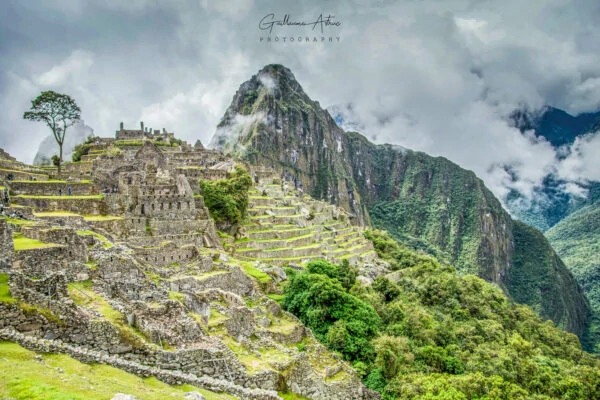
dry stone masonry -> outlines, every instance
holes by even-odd
[[[187,383],[214,391],[226,392],[241,399],[280,399],[278,392],[292,391],[312,399],[377,399],[380,395],[365,388],[354,370],[337,356],[328,352],[301,322],[264,294],[281,294],[281,283],[288,279],[281,265],[288,264],[297,267],[309,259],[322,258],[359,265],[363,280],[371,280],[388,268],[343,210],[308,197],[286,177],[269,167],[245,164],[254,180],[246,223],[232,227],[231,236],[219,232],[205,205],[198,181],[225,179],[239,161],[203,147],[201,143],[191,146],[166,131],[149,130],[141,124],[138,130],[125,130],[122,123],[114,138],[94,138],[80,162],[66,164],[60,176],[55,168],[34,168],[19,162],[0,150],[0,187],[10,192],[10,203],[0,221],[0,274],[8,278],[11,300],[0,301],[0,339],[13,341],[38,352],[64,352],[82,361],[106,363],[141,376],[154,376],[170,384]]]

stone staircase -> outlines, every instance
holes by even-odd
[[[246,261],[259,261],[277,265],[288,263],[299,263],[314,259],[322,258],[338,263],[346,259],[352,264],[371,260],[377,257],[371,242],[365,239],[360,228],[351,224],[349,216],[337,207],[308,197],[299,192],[287,189],[286,183],[263,185],[250,191],[248,217],[244,225],[243,236],[234,242],[236,258]]]

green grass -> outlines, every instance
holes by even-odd
[[[35,224],[35,221],[18,219],[16,218],[9,218],[5,216],[2,217],[9,223],[14,225],[23,226],[31,225]]]
[[[25,198],[38,199],[59,200],[71,199],[74,200],[102,200],[104,197],[104,195],[91,195],[69,196],[65,194],[64,196],[55,196],[33,195],[22,195],[14,196],[14,198]]]
[[[285,295],[279,294],[275,294],[274,293],[266,295],[271,299],[279,303],[283,300],[284,296]]]
[[[114,142],[115,147],[116,146],[141,146],[144,144],[144,140],[118,140]]]
[[[0,274],[0,302],[7,303],[13,304],[16,300],[11,296],[8,284],[8,274]]]
[[[284,392],[280,392],[277,394],[285,400],[307,400],[309,399],[305,397],[291,392],[283,393]]]
[[[17,251],[29,250],[34,249],[55,247],[59,245],[57,245],[52,243],[48,243],[42,242],[38,240],[25,237],[21,235],[17,235],[13,237],[14,245],[14,250]]]
[[[155,378],[141,378],[110,366],[98,364],[84,364],[64,354],[42,354],[43,362],[38,361],[34,358],[36,353],[25,349],[17,344],[9,342],[0,342],[0,398],[7,398],[18,400],[40,400],[44,399],[63,400],[104,400],[112,398],[116,393],[124,393],[148,400],[184,399],[184,392],[197,391],[201,393],[209,400],[222,400],[235,398],[228,395],[216,393],[194,387],[190,385],[172,386],[159,381]],[[59,372],[58,367],[65,372]]]
[[[246,263],[245,262],[242,266],[245,272],[252,277],[256,279],[260,282],[263,283],[267,283],[271,281],[271,277],[269,275],[262,271]]]
[[[183,293],[171,291],[170,290],[169,295],[170,299],[183,303],[184,297],[185,297]]]
[[[119,216],[113,215],[85,215],[84,217],[85,221],[106,221],[119,220],[123,220],[123,218]]]
[[[43,212],[36,212],[35,211],[34,216],[39,217],[59,217],[76,216],[80,216],[79,214],[67,211],[45,211]]]
[[[103,247],[106,249],[112,248],[114,245],[107,238],[100,234],[96,232],[89,230],[78,230],[80,231],[76,231],[78,235],[90,235],[95,237],[102,242]]]

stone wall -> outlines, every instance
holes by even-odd
[[[27,180],[31,177],[35,177],[39,181],[48,180],[48,175],[19,170],[15,170],[8,168],[6,169],[0,168],[0,182],[8,182],[8,176],[11,174],[14,180]]]
[[[168,283],[171,291],[180,292],[201,292],[210,289],[216,288],[242,296],[242,297],[255,295],[257,291],[253,281],[237,266],[232,266],[229,271],[218,271],[214,274],[199,278],[187,276],[178,279],[174,279]]]
[[[32,207],[36,210],[47,211],[68,211],[80,214],[105,215],[108,213],[107,205],[103,198],[93,197],[83,199],[66,196],[59,198],[25,197],[14,196],[11,201],[21,206]]]
[[[92,162],[76,162],[74,163],[67,163],[63,165],[64,170],[63,171],[63,175],[75,175],[73,176],[88,175],[92,170],[92,166],[93,166]]]
[[[0,272],[7,272],[11,267],[13,263],[14,245],[13,247],[12,231],[4,218],[0,218]]]
[[[166,245],[155,247],[146,248],[142,247],[134,248],[135,255],[141,259],[155,266],[165,266],[174,263],[187,262],[198,255],[198,251],[195,246],[191,245],[180,247],[169,241]]]
[[[185,383],[216,392],[225,392],[244,400],[281,400],[277,392],[260,389],[251,389],[243,387],[224,379],[216,379],[209,376],[200,376],[176,370],[168,370],[153,366],[148,366],[97,350],[91,350],[81,347],[65,343],[59,340],[43,339],[29,336],[10,328],[0,329],[0,339],[13,341],[30,350],[43,353],[61,353],[66,354],[84,363],[97,363],[110,365],[142,377],[154,376],[160,380],[172,385]]]
[[[65,227],[58,227],[46,228],[34,225],[23,227],[21,231],[24,236],[48,243],[52,243],[68,247],[65,249],[66,255],[70,261],[77,261],[85,263],[87,260],[87,246],[83,240],[76,232],[73,228]]]
[[[12,181],[8,183],[8,185],[13,193],[17,195],[21,194],[36,195],[42,195],[55,196],[59,195],[59,190],[61,190],[63,196],[67,196],[69,186],[71,189],[71,195],[83,195],[98,194],[91,183],[87,182],[79,182],[75,181],[69,182],[41,181]]]

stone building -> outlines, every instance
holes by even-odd
[[[174,139],[174,133],[169,133],[163,128],[162,132],[159,130],[153,130],[150,128],[144,127],[144,123],[140,121],[140,129],[124,129],[124,125],[122,121],[120,124],[120,129],[116,131],[115,136],[117,140],[136,140],[153,139],[155,140],[160,138],[166,141]]]

